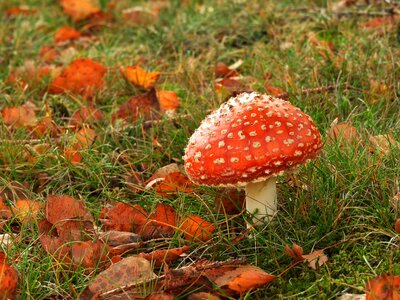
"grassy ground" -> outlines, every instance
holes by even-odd
[[[195,259],[223,260],[233,257],[246,257],[248,261],[275,275],[287,269],[294,261],[283,252],[285,244],[297,243],[303,247],[305,253],[324,248],[330,260],[316,271],[300,263],[264,288],[243,298],[250,299],[308,299],[332,299],[344,292],[363,293],[366,281],[378,274],[387,273],[400,274],[398,234],[393,230],[398,213],[390,202],[399,190],[400,171],[398,150],[393,149],[386,154],[370,151],[368,139],[372,135],[391,133],[396,141],[400,141],[399,61],[400,25],[366,28],[363,23],[373,18],[372,13],[386,11],[383,5],[366,6],[363,2],[343,10],[351,13],[340,16],[331,10],[332,4],[324,1],[207,1],[172,1],[170,8],[162,13],[157,23],[150,26],[130,27],[120,18],[97,34],[99,42],[77,49],[67,61],[79,57],[89,57],[111,67],[132,65],[143,59],[147,69],[163,72],[160,87],[178,92],[181,102],[180,115],[192,115],[191,119],[177,118],[175,126],[165,118],[143,135],[141,122],[124,130],[116,130],[109,123],[111,113],[132,94],[137,93],[122,80],[108,74],[109,87],[97,96],[98,105],[107,115],[102,132],[94,146],[86,151],[82,165],[70,165],[56,149],[44,153],[35,164],[25,164],[23,154],[26,144],[12,142],[27,138],[24,130],[12,132],[0,123],[0,147],[4,161],[0,168],[0,185],[6,186],[12,181],[27,182],[32,190],[36,191],[38,174],[45,173],[50,179],[42,191],[34,193],[33,198],[42,201],[50,194],[62,193],[84,199],[96,216],[100,206],[111,201],[125,201],[151,208],[158,202],[165,200],[151,192],[137,195],[125,188],[123,182],[131,167],[148,166],[143,175],[147,178],[158,168],[172,162],[180,162],[187,139],[210,109],[215,109],[221,103],[214,91],[214,67],[217,62],[231,63],[244,60],[238,71],[243,75],[253,77],[252,89],[264,93],[265,73],[271,74],[270,83],[290,93],[290,101],[314,118],[327,144],[319,158],[292,175],[279,178],[279,214],[273,222],[257,228],[254,234],[235,245],[223,224],[226,217],[211,210],[217,189],[203,188],[206,192],[196,196],[183,194],[167,201],[179,211],[196,213],[218,225],[212,240],[204,244],[194,244],[190,255]],[[43,45],[52,43],[54,30],[67,24],[75,26],[54,1],[29,0],[25,1],[12,0],[0,3],[0,11],[19,4],[31,5],[39,10],[35,15],[12,18],[2,17],[0,25],[0,80],[5,80],[11,70],[36,56]],[[35,224],[22,227],[19,240],[8,251],[9,257],[17,256],[16,265],[20,275],[19,290],[22,299],[40,299],[56,295],[75,295],[83,290],[91,278],[82,273],[63,270],[41,249]],[[80,100],[44,94],[45,82],[40,83],[24,92],[4,84],[0,85],[0,109],[10,105],[18,105],[30,100],[40,109],[39,115],[45,115],[47,105],[51,107],[58,123],[62,124],[61,111],[66,109],[70,113],[79,107]],[[337,142],[328,142],[327,132],[336,118],[350,123],[358,129],[362,145],[342,148]],[[331,92],[303,95],[300,90],[335,84],[340,87]],[[118,8],[141,5],[140,1],[121,0]],[[162,146],[161,152],[152,146],[152,135]],[[172,242],[175,246],[182,243],[177,236]],[[333,51],[329,50],[325,43],[333,44]],[[13,227],[5,227],[4,232],[12,231]],[[317,44],[309,37],[316,35]],[[361,11],[371,14],[356,14]]]

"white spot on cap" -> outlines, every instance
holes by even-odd
[[[225,146],[225,142],[223,141],[219,141],[218,144],[218,148],[223,148]]]
[[[232,150],[233,148],[233,146],[229,145],[227,147],[228,150]]]
[[[277,132],[276,130],[276,134],[281,134],[285,131],[282,130],[278,130]]]
[[[282,165],[282,161],[275,161],[274,164],[275,166],[279,166]]]
[[[267,128],[265,124],[263,124],[262,126],[261,124],[261,129],[264,130],[268,129]]]
[[[286,123],[287,127],[293,127],[293,124],[289,122]]]
[[[246,159],[250,161],[252,160],[252,155],[249,155],[245,156]]]
[[[275,153],[279,152],[279,148],[276,148],[272,149],[272,152]]]
[[[245,121],[243,125],[246,126],[250,125],[251,123],[248,121],[246,121],[246,123]]]
[[[304,128],[303,123],[302,125],[301,123],[297,125],[297,130],[300,131]]]
[[[294,143],[295,141],[292,139],[285,139],[287,140],[283,140],[283,143],[288,146]]]
[[[195,162],[199,162],[199,158],[201,158],[202,154],[199,150],[198,152],[196,152],[194,156],[194,160]]]
[[[276,120],[275,125],[276,127],[280,127],[281,126],[281,122],[277,121]]]
[[[227,129],[223,129],[222,131],[221,129],[221,134],[223,135],[227,133],[228,130]]]
[[[301,156],[303,153],[302,151],[298,150],[296,150],[294,154],[295,157]]]
[[[256,136],[257,135],[256,131],[252,131],[248,134],[251,136]]]
[[[211,149],[211,144],[207,144],[205,148],[207,150]]]
[[[268,117],[272,117],[273,115],[273,111],[270,111],[266,113],[267,118]]]
[[[190,168],[192,165],[192,163],[188,162],[187,164],[186,162],[186,167]]]
[[[224,158],[218,158],[214,160],[213,163],[218,165],[222,164],[226,163],[225,162]]]
[[[243,131],[239,131],[238,134],[238,135],[241,140],[245,139],[245,134],[244,136]]]
[[[239,162],[239,158],[237,157],[233,157],[229,160],[233,163]]]
[[[207,176],[206,175],[202,175],[201,174],[200,179],[203,180],[207,179]]]
[[[233,138],[234,136],[232,132],[231,132],[229,133],[228,133],[227,137],[229,138]]]
[[[254,118],[255,117],[258,115],[255,113],[251,113],[251,115],[250,116]]]
[[[266,136],[265,139],[266,142],[270,142],[274,139],[270,136]]]
[[[261,147],[261,143],[259,142],[254,142],[253,144],[253,148],[257,148]]]

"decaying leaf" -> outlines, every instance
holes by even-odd
[[[90,293],[95,294],[101,294],[118,288],[124,290],[124,287],[135,283],[140,284],[156,277],[152,270],[150,262],[144,258],[136,256],[132,256],[123,259],[118,262],[113,264],[107,269],[97,275],[89,285],[87,289],[86,294]]]
[[[72,115],[69,121],[69,125],[76,128],[80,128],[84,126],[85,124],[90,125],[96,124],[102,120],[104,116],[101,110],[91,106],[86,106],[88,107],[82,107],[75,111]]]
[[[66,14],[71,17],[71,19],[75,22],[83,20],[88,18],[101,11],[98,5],[98,1],[96,0],[59,0],[59,2],[63,9]]]
[[[157,96],[160,104],[160,108],[163,110],[174,110],[180,107],[180,102],[176,92],[172,91],[157,91]]]
[[[165,197],[172,195],[174,195],[179,192],[190,193],[191,193],[193,189],[192,190],[193,185],[189,179],[186,176],[179,172],[174,172],[167,174],[162,181],[161,180],[157,186],[156,185],[155,191],[162,196]]]
[[[33,108],[28,105],[20,105],[22,106],[5,107],[1,112],[4,124],[10,126],[20,127],[35,126],[37,122],[36,114]]]
[[[133,243],[137,243],[142,241],[140,235],[130,232],[111,230],[112,231],[107,231],[100,234],[100,239],[110,246],[116,246]]]
[[[12,266],[7,263],[5,254],[2,252],[0,252],[0,298],[5,299],[16,299],[16,290],[18,282],[18,275],[16,271],[13,266]]]
[[[391,300],[400,299],[400,276],[396,276],[385,274],[383,274],[369,280],[366,285],[366,300],[385,300],[383,299]]]
[[[136,233],[140,233],[140,232],[147,221],[148,213],[142,208],[138,205],[129,205],[125,203],[119,202],[114,206],[110,208],[106,207],[102,208],[100,216],[100,220],[103,225],[105,230],[132,231]]]
[[[395,223],[395,231],[398,233],[400,233],[400,218],[398,218]]]
[[[177,226],[176,222],[177,218],[175,209],[167,204],[158,203],[153,212],[149,216],[147,221],[140,234],[148,238],[156,238],[161,237],[172,236],[175,231]]]
[[[198,216],[194,215],[188,215],[182,223],[180,227],[180,231],[183,232],[186,239],[192,241],[205,241],[209,240],[215,228],[213,224],[209,222],[204,220]]]
[[[306,255],[303,254],[303,248],[298,245],[294,243],[293,244],[291,249],[288,245],[285,245],[285,253],[287,254],[296,260],[300,261],[304,261],[308,262],[309,267],[313,269],[317,269],[327,262],[328,261],[328,257],[324,254],[324,250],[316,250]]]
[[[212,293],[203,292],[200,292],[192,294],[186,299],[189,300],[220,300],[221,298],[216,295],[210,294]]]
[[[352,145],[356,146],[360,144],[361,143],[361,139],[360,135],[355,127],[346,122],[341,122],[332,126],[330,129],[328,134],[332,141],[333,141],[337,142],[340,146],[341,147],[346,147]]]
[[[391,134],[385,134],[381,135],[377,135],[371,136],[369,138],[370,145],[370,148],[372,152],[379,152],[385,154],[389,154],[391,149],[398,149],[400,148],[400,144],[394,138]]]
[[[37,10],[34,8],[28,6],[20,5],[22,6],[8,8],[5,12],[6,15],[10,17],[12,16],[16,16],[20,15],[27,16],[32,15],[37,13]]]
[[[138,66],[129,66],[127,67],[121,71],[127,80],[137,86],[141,88],[149,89],[153,87],[160,75],[160,73],[158,72],[148,72]]]
[[[386,16],[384,17],[380,17],[374,18],[365,22],[362,22],[360,25],[361,27],[366,28],[371,28],[369,29],[378,28],[395,28],[399,19],[394,16]]]
[[[64,68],[60,75],[53,79],[48,89],[49,93],[53,94],[70,93],[80,95],[85,98],[90,98],[104,86],[104,76],[106,72],[106,68],[101,64],[87,58],[83,58],[72,61],[66,68]]]
[[[93,221],[93,218],[90,213],[87,209],[82,201],[66,195],[50,195],[47,199],[44,212],[46,218],[50,223],[54,224],[58,224],[63,221],[74,219],[78,218],[82,220]]]
[[[108,252],[108,247],[100,241],[98,240],[96,241],[83,241],[75,242],[71,244],[71,252],[72,262],[77,266],[81,267],[85,269],[93,269],[100,266],[105,263],[107,258]]]
[[[120,107],[112,116],[112,120],[115,121],[121,119],[131,123],[136,121],[140,118],[144,118],[146,120],[158,119],[159,103],[156,94],[155,90],[151,89],[150,91],[144,94],[134,96],[120,106]]]
[[[38,214],[40,211],[42,206],[40,202],[28,199],[18,199],[15,204],[15,205],[12,209],[13,212],[16,217],[23,223],[32,222],[37,219]]]
[[[173,261],[179,259],[181,255],[190,249],[190,246],[182,246],[184,247],[170,249],[156,250],[149,253],[139,253],[139,256],[144,258],[151,262],[156,267],[160,267],[164,264],[168,264]]]
[[[232,69],[225,64],[221,62],[220,62],[215,65],[215,74],[216,78],[226,78],[235,77],[239,76],[239,73],[233,69]]]

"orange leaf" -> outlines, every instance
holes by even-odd
[[[94,141],[96,137],[96,132],[92,129],[88,127],[84,127],[75,133],[75,138],[79,144],[79,148],[85,148],[90,146]]]
[[[13,266],[7,264],[4,253],[0,251],[0,298],[3,299],[15,299],[16,295],[15,294],[18,282],[18,275],[16,271]]]
[[[82,35],[79,31],[73,28],[74,27],[64,26],[66,27],[62,27],[57,30],[54,35],[54,39],[56,43],[71,40],[78,39],[83,36]]]
[[[356,145],[360,143],[361,138],[356,128],[348,123],[346,122],[342,122],[337,124],[331,128],[328,134],[332,141],[336,141],[339,143],[340,147],[343,147],[351,145]]]
[[[395,225],[395,231],[398,233],[400,233],[400,218],[396,220]]]
[[[194,215],[188,215],[180,227],[180,231],[183,232],[186,239],[192,241],[205,241],[209,240],[212,234],[216,227],[211,223],[204,220],[198,216]]]
[[[27,105],[21,105],[23,106],[5,107],[1,112],[3,119],[4,124],[10,126],[22,127],[33,126],[37,123],[36,114],[33,108]]]
[[[152,252],[148,253],[140,253],[139,256],[144,258],[148,260],[153,263],[155,267],[160,267],[164,264],[168,264],[173,261],[179,259],[182,254],[190,249],[190,246],[182,246],[184,247],[170,249],[156,250]]]
[[[157,91],[157,95],[160,106],[161,109],[166,110],[176,109],[180,107],[180,102],[176,92],[172,91]]]
[[[134,122],[141,117],[142,117],[146,120],[156,119],[157,113],[159,109],[159,104],[157,99],[155,90],[151,89],[150,91],[144,94],[134,96],[120,106],[120,107],[112,116],[112,120],[122,119],[128,122]]]
[[[146,224],[143,228],[141,234],[147,238],[154,238],[166,236],[170,236],[174,234],[176,227],[176,213],[173,207],[167,204],[157,204],[155,209],[150,215]]]
[[[267,273],[261,269],[254,266],[246,265],[244,266],[240,266],[233,270],[229,270],[224,273],[215,280],[215,283],[221,288],[229,291],[233,291],[239,294],[242,294],[254,289],[256,289],[265,285],[277,277]]]
[[[89,106],[90,107],[82,107],[75,111],[72,115],[69,121],[69,125],[73,127],[81,128],[84,124],[92,124],[98,122],[102,120],[104,116],[101,110],[99,110],[93,107]]]
[[[284,252],[296,260],[301,261],[305,261],[309,263],[309,267],[313,269],[316,269],[321,266],[326,262],[328,261],[328,257],[324,254],[324,250],[316,250],[306,255],[303,254],[303,250],[302,247],[294,243],[293,244],[292,249],[287,245],[285,245],[285,247]]]
[[[82,58],[74,61],[62,71],[60,75],[53,79],[48,89],[49,93],[54,94],[59,94],[69,92],[83,96],[85,98],[91,98],[95,92],[104,87],[104,77],[106,70],[104,66],[87,58]]]
[[[400,299],[400,276],[396,276],[384,274],[376,277],[368,281],[366,285],[366,300],[396,300]]]
[[[221,62],[220,62],[215,65],[215,76],[218,78],[227,78],[239,76],[239,73],[234,70],[232,70],[225,64]]]
[[[31,8],[27,6],[21,6],[17,7],[12,7],[6,10],[5,13],[8,16],[16,16],[21,15],[25,16],[32,15],[37,13],[37,10],[33,8]]]
[[[100,9],[96,0],[59,0],[60,5],[62,6],[65,13],[75,22],[83,20],[88,18],[95,14],[100,12]]]
[[[114,207],[108,208],[103,207],[100,215],[101,221],[104,226],[105,230],[133,231],[136,233],[140,233],[142,227],[147,221],[147,217],[148,213],[142,208],[138,205],[131,206],[125,203],[119,202]]]
[[[158,78],[159,78],[160,74],[159,72],[148,72],[138,66],[129,66],[122,70],[123,74],[128,81],[139,87],[147,89],[153,87]]]
[[[51,136],[52,137],[57,137],[60,131],[56,124],[52,119],[51,116],[48,116],[44,117],[39,121],[37,125],[32,128],[33,135],[38,138],[41,138],[47,135]]]
[[[378,17],[362,23],[361,22],[360,26],[366,28],[381,28],[379,27],[395,28],[396,26],[396,18],[392,16],[388,16],[384,17]]]
[[[156,187],[155,191],[162,196],[165,197],[176,194],[178,192],[191,193],[192,191],[192,184],[191,182],[186,176],[179,172],[174,172],[170,173],[165,176],[163,181]]]
[[[16,203],[15,202],[15,206],[12,210],[16,217],[23,223],[31,222],[35,220],[36,220],[38,214],[42,207],[41,203],[33,200],[23,199],[18,199]]]
[[[99,240],[95,242],[91,241],[81,242],[76,242],[72,243],[71,248],[71,252],[72,262],[77,266],[87,269],[93,269],[104,264],[106,262],[108,250],[108,247]]]
[[[60,55],[59,51],[54,48],[50,46],[44,46],[40,49],[39,54],[39,55],[44,62],[48,62],[49,63],[55,61],[56,58]]]

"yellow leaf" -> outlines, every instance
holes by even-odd
[[[141,87],[147,89],[153,87],[157,79],[159,78],[160,74],[159,72],[148,72],[138,66],[129,66],[122,70],[122,72],[128,81],[139,87]]]

